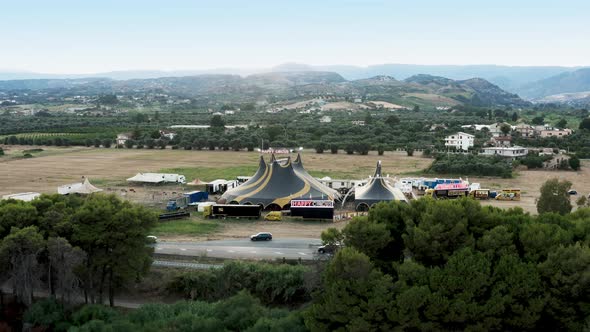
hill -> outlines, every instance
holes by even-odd
[[[274,67],[242,69],[238,68],[222,68],[198,70],[178,70],[172,71],[150,70],[140,70],[118,71],[89,74],[48,74],[28,72],[0,71],[0,80],[29,79],[50,79],[104,78],[108,78],[116,80],[142,79],[204,75],[240,75],[244,77],[248,75],[272,72],[301,72],[320,71],[337,73],[347,80],[354,80],[365,79],[377,76],[392,76],[402,80],[418,74],[426,74],[443,77],[455,80],[463,80],[475,77],[480,77],[510,92],[521,94],[523,86],[557,75],[574,71],[583,67],[537,66],[510,66],[488,65],[426,65],[404,64],[382,64],[363,67],[348,65],[332,65],[318,66],[296,63],[286,63]]]
[[[365,100],[377,100],[410,107],[415,105],[428,106],[467,104],[478,106],[525,106],[527,102],[483,79],[472,79],[457,81],[442,77],[426,75],[416,75],[401,81],[389,76],[382,75],[364,79],[348,81],[338,74],[333,72],[307,71],[288,71],[249,75],[245,77],[235,75],[204,75],[180,77],[167,77],[148,79],[116,80],[105,78],[24,80],[0,81],[0,91],[23,90],[42,90],[58,96],[111,93],[122,94],[132,94],[140,92],[154,92],[193,98],[203,102],[214,102],[291,101],[326,96],[349,98],[353,97]]]
[[[521,94],[527,98],[532,99],[539,99],[543,97],[566,93],[572,93],[590,91],[590,68],[584,68],[571,72],[567,72],[528,84],[522,87]]]

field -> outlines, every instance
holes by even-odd
[[[133,201],[146,203],[161,207],[168,197],[179,193],[186,189],[179,186],[129,186],[125,180],[139,172],[173,171],[185,174],[188,181],[198,178],[205,181],[221,178],[231,179],[239,175],[249,176],[255,171],[259,157],[257,152],[160,150],[101,149],[80,147],[69,148],[43,147],[44,151],[33,154],[34,158],[22,159],[22,151],[35,147],[19,146],[3,146],[7,155],[0,158],[0,195],[22,192],[33,191],[44,193],[56,193],[56,186],[80,181],[82,176],[87,176],[96,185],[108,192],[114,192]],[[403,152],[387,152],[382,157],[373,152],[366,156],[341,154],[333,155],[328,153],[320,154],[305,150],[302,155],[304,165],[311,174],[318,177],[329,176],[336,179],[356,179],[365,178],[372,174],[378,160],[382,160],[384,174],[393,177],[420,171],[428,166],[432,160],[417,156],[409,157]],[[470,182],[478,182],[489,189],[499,189],[511,187],[521,188],[523,193],[521,202],[501,202],[491,201],[483,203],[504,207],[521,206],[528,212],[535,213],[535,201],[538,196],[540,187],[545,180],[555,177],[571,181],[580,194],[588,194],[590,186],[590,162],[583,160],[582,171],[518,171],[513,179],[469,177]],[[225,228],[218,231],[225,233]]]

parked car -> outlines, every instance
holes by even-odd
[[[268,232],[260,232],[256,234],[250,236],[251,241],[268,241],[272,240],[272,234]]]
[[[332,254],[336,252],[341,246],[337,244],[330,244],[326,245],[323,245],[319,247],[318,248],[318,253],[323,254]]]
[[[577,191],[572,189],[573,190],[569,190],[568,193],[568,195],[576,195],[578,194]]]
[[[282,215],[281,211],[272,211],[268,213],[264,218],[265,221],[281,221],[282,219]]]
[[[152,235],[150,235],[146,237],[147,243],[151,244],[155,244],[157,241],[157,237]]]

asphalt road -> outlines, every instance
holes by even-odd
[[[188,256],[200,256],[220,258],[239,259],[294,259],[311,260],[317,257],[317,249],[321,244],[321,239],[316,239],[294,238],[292,239],[274,239],[271,241],[252,241],[248,239],[207,241],[199,242],[158,242],[155,246],[155,252],[159,254],[183,255]]]

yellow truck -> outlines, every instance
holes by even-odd
[[[501,200],[508,201],[506,200],[515,201],[520,201],[521,197],[521,190],[519,189],[504,189],[497,193],[496,200]]]
[[[282,215],[281,211],[272,211],[267,214],[266,215],[264,218],[265,221],[281,221],[282,219]]]

